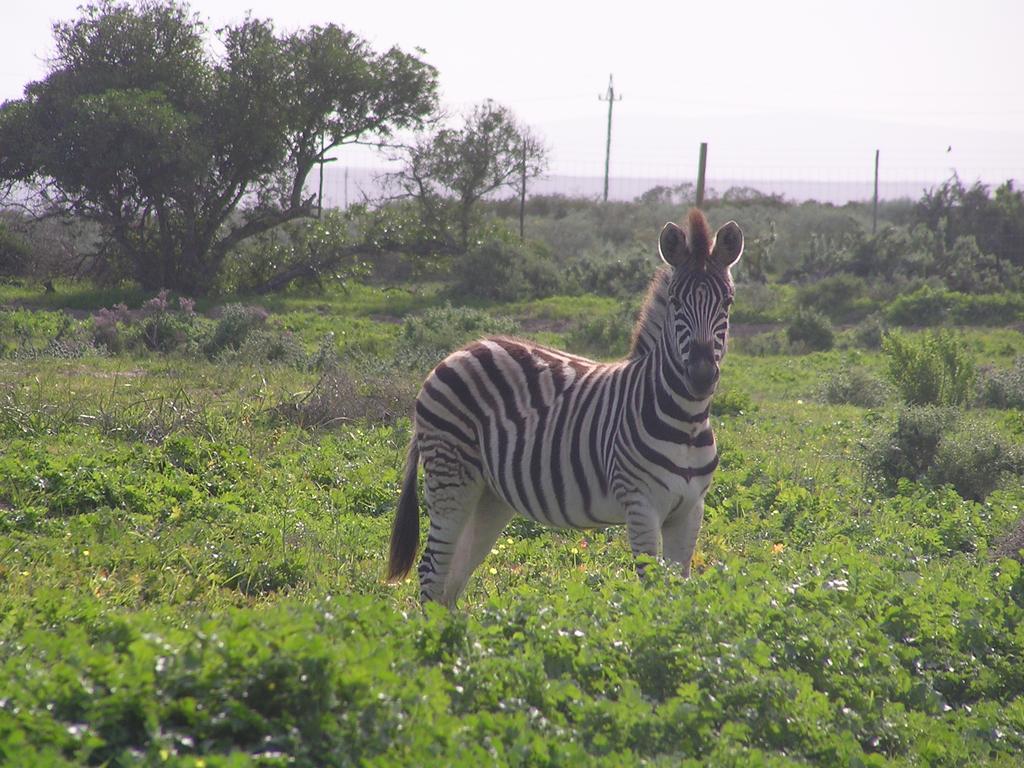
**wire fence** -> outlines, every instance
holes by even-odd
[[[792,202],[814,201],[836,205],[873,200],[874,179],[865,177],[865,168],[721,167],[711,166],[706,179],[707,196],[720,195],[733,188],[752,188],[764,194],[779,195]],[[378,201],[388,195],[384,178],[394,167],[333,164],[323,167],[323,206],[329,208],[345,208],[356,203]],[[916,167],[884,168],[880,173],[878,191],[880,200],[919,199],[926,190],[932,189],[953,176],[956,171],[953,167]],[[610,174],[608,185],[608,199],[614,201],[632,201],[655,187],[675,187],[696,182],[696,167],[689,176],[680,169],[668,169],[659,175],[644,167],[634,174]],[[579,173],[553,173],[529,181],[527,196],[558,195],[599,200],[603,197],[604,177],[597,173],[587,173],[582,167]],[[1018,165],[974,170],[977,175],[961,175],[963,182],[970,184],[979,179],[994,186],[1013,179],[1018,190],[1024,180],[1024,163]],[[314,195],[319,187],[319,170],[313,169],[307,186]],[[515,196],[515,192],[509,190],[506,196]]]

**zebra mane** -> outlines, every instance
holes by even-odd
[[[628,358],[633,359],[641,357],[654,349],[661,334],[662,326],[666,316],[668,300],[668,289],[672,275],[672,268],[664,264],[655,273],[650,283],[633,330]]]

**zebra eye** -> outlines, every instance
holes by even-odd
[[[734,301],[732,297],[726,297],[724,301],[724,305],[727,309],[733,305]]]

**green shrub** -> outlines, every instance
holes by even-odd
[[[980,295],[952,294],[953,298],[950,308],[950,318],[955,324],[968,325],[996,326],[1013,323],[1024,319],[1024,295],[1017,293],[995,293]]]
[[[786,335],[781,331],[771,331],[747,336],[730,337],[730,348],[744,354],[756,356],[769,356],[787,354],[789,350]]]
[[[607,246],[599,250],[589,252],[572,262],[568,269],[565,288],[605,296],[631,297],[643,291],[650,282],[659,263],[651,255],[650,248],[641,244],[624,249],[614,249]]]
[[[1012,367],[1006,370],[990,369],[982,373],[978,401],[980,405],[989,407],[1006,409],[1013,408],[1024,410],[1024,356],[1016,358]]]
[[[494,316],[482,310],[469,307],[453,307],[450,303],[442,307],[432,308],[419,315],[408,317],[403,323],[401,335],[402,344],[409,348],[424,350],[452,351],[477,338],[495,335],[515,335],[519,330],[519,326],[513,319],[502,316]]]
[[[247,306],[237,303],[225,305],[222,311],[212,336],[205,349],[206,353],[212,357],[224,350],[238,350],[243,344],[251,333],[258,329],[263,328],[269,315],[265,310],[259,307]]]
[[[1013,445],[990,427],[974,419],[963,419],[959,429],[942,440],[927,474],[928,480],[934,485],[951,484],[963,498],[982,501],[992,492],[1014,477],[1019,477],[1024,468],[1024,459],[1019,446]]]
[[[965,344],[960,337],[948,331],[941,330],[923,335],[916,340],[893,333],[887,334],[883,341],[883,351],[887,359],[888,378],[895,384],[905,403],[912,405],[924,405],[931,404],[947,406],[965,404],[971,396],[977,370],[965,351]]]
[[[894,325],[909,326],[930,326],[943,324],[948,319],[952,303],[950,292],[938,290],[926,285],[911,293],[898,297],[889,304],[885,311],[885,319]]]
[[[798,308],[795,315],[790,321],[786,329],[786,335],[790,344],[795,350],[818,351],[833,349],[835,338],[831,322],[826,316],[814,309]]]
[[[861,348],[871,350],[876,350],[881,347],[886,330],[886,326],[882,319],[881,315],[876,313],[868,316],[853,329],[853,338],[856,345]]]
[[[993,491],[1024,470],[1024,458],[1020,449],[990,427],[975,419],[964,418],[957,409],[932,406],[901,408],[895,427],[878,435],[867,447],[865,461],[869,473],[885,487],[892,491],[900,479],[922,482],[932,486],[952,485],[963,498],[982,501]]]
[[[730,388],[721,389],[715,394],[711,409],[713,415],[719,416],[732,415],[740,415],[752,413],[758,409],[747,392]]]
[[[894,488],[899,479],[904,478],[917,481],[923,479],[933,463],[944,435],[955,429],[960,417],[959,412],[955,409],[932,406],[901,408],[894,428],[878,435],[866,447],[865,461],[869,473],[890,490]]]
[[[823,386],[821,396],[827,404],[849,404],[867,408],[877,408],[883,406],[890,395],[886,383],[861,366],[846,365],[830,377]]]
[[[576,352],[602,358],[611,358],[622,357],[628,352],[636,319],[636,308],[629,302],[623,302],[617,311],[609,315],[597,315],[580,323],[568,335],[566,341],[567,347]]]
[[[1000,325],[1020,321],[1024,316],[1024,296],[1018,293],[997,293],[977,295],[938,289],[925,285],[912,293],[895,298],[885,309],[885,317],[892,324],[906,326],[933,326],[950,322],[961,325]]]
[[[563,275],[544,248],[536,243],[522,243],[506,234],[493,235],[471,247],[464,255],[455,259],[452,265],[454,281],[452,287],[452,294],[459,297],[473,297],[501,301],[513,301],[550,296],[562,292]]]
[[[796,301],[798,307],[812,309],[825,315],[833,321],[846,319],[855,314],[863,314],[867,290],[867,285],[864,279],[848,274],[837,274],[801,287],[797,292]]]
[[[777,284],[760,284],[742,283],[737,286],[734,304],[730,311],[730,319],[731,323],[754,324],[781,323],[790,312],[793,301],[791,287]]]

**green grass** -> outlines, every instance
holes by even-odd
[[[903,483],[890,494],[871,485],[860,462],[864,442],[893,417],[894,403],[878,410],[821,403],[821,385],[846,362],[881,373],[880,354],[847,349],[796,357],[730,354],[723,369],[720,409],[712,414],[722,452],[690,581],[654,565],[644,582],[636,577],[624,532],[549,531],[524,520],[514,520],[474,577],[458,612],[418,608],[414,579],[392,587],[381,580],[409,425],[340,420],[336,429],[304,432],[287,421],[279,407],[315,387],[320,374],[298,366],[239,361],[229,365],[172,354],[0,361],[0,763],[14,765],[631,765],[1016,766],[1024,745],[1024,574],[1018,561],[992,559],[993,544],[1022,516],[1024,484],[1014,483],[980,503],[962,500],[953,490]],[[263,304],[311,350],[329,332],[381,381],[421,377],[432,362],[403,347],[397,321],[443,304],[439,296],[354,287],[348,294],[288,295]],[[486,308],[492,314],[515,317],[534,337],[562,339],[592,316],[619,312],[616,300],[563,298]],[[1024,347],[1019,331],[969,330],[962,336],[975,362],[1007,365]],[[1024,421],[1017,411],[978,411],[977,416],[1019,440]],[[52,317],[22,318],[44,342]]]

